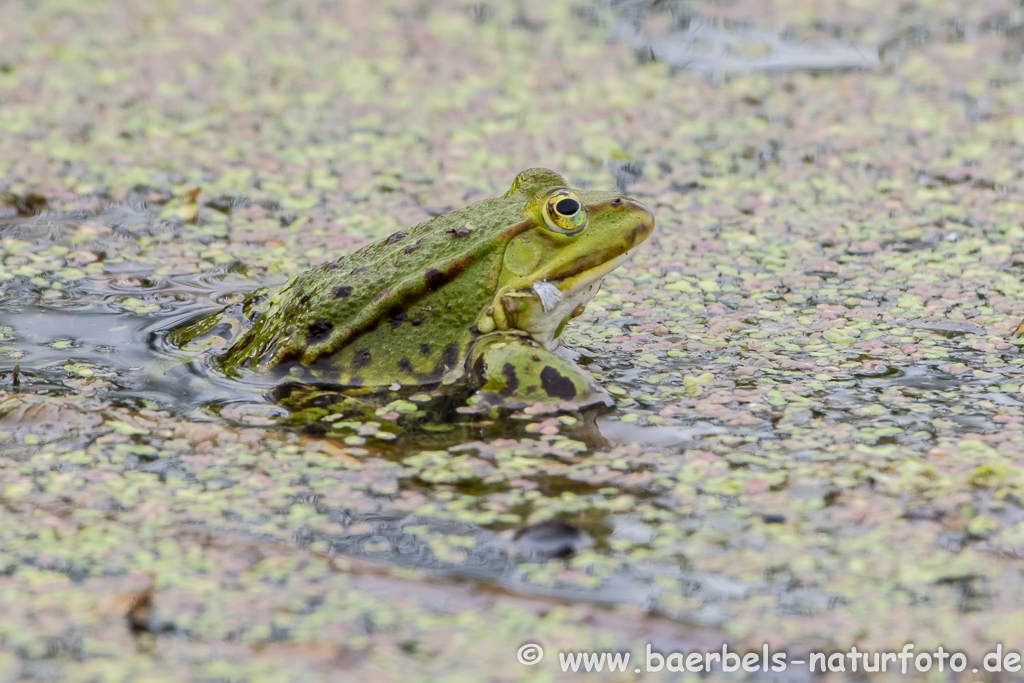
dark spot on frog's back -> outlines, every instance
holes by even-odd
[[[419,350],[422,355],[429,355],[430,351],[430,345],[426,343],[422,343],[419,347]]]
[[[385,243],[389,245],[397,243],[403,240],[408,236],[408,232],[396,232],[386,238]]]
[[[368,365],[372,358],[370,351],[365,348],[354,351],[353,365],[360,368]]]
[[[410,360],[407,358],[401,358],[398,362],[398,367],[403,371],[409,373],[413,373],[413,367]]]
[[[336,287],[332,291],[332,295],[334,299],[342,298],[346,298],[353,292],[353,287],[349,285],[341,285]]]
[[[475,261],[473,255],[468,255],[451,262],[447,269],[443,271],[433,267],[427,268],[424,274],[424,280],[428,291],[435,291],[450,282],[458,276]]]
[[[322,342],[328,339],[334,327],[333,323],[324,319],[319,319],[312,322],[307,330],[306,341],[307,346],[311,346]]]
[[[400,306],[396,306],[389,310],[388,314],[389,322],[391,329],[395,329],[401,326],[407,319],[407,314]]]
[[[568,401],[576,397],[577,391],[575,386],[570,379],[562,375],[553,366],[545,366],[540,373],[542,389],[551,397]]]
[[[425,272],[424,278],[426,286],[429,291],[434,291],[438,289],[448,282],[450,279],[445,273],[435,268],[428,268]]]
[[[403,249],[403,253],[408,254],[413,253],[422,247],[426,240],[424,238],[419,240],[415,244],[407,246]]]

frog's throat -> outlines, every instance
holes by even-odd
[[[604,277],[613,270],[631,258],[640,245],[637,245],[628,251],[601,264],[554,280],[539,280],[518,289],[505,288],[496,295],[493,306],[495,327],[500,330],[518,329],[526,333],[550,350],[558,346],[557,337],[566,320],[572,316],[574,310],[590,301],[597,292]],[[502,298],[525,304],[525,309],[515,313],[506,312]],[[547,292],[547,306],[541,293],[536,291],[535,282],[544,282],[543,286],[558,290],[557,300],[553,292]]]

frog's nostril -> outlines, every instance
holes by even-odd
[[[621,207],[624,202],[622,198],[618,197],[611,201],[611,206],[616,207]]]

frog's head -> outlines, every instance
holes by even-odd
[[[639,245],[651,234],[655,223],[653,213],[641,203],[614,192],[574,190],[559,174],[543,169],[532,169],[520,173],[505,197],[524,207],[522,219],[505,247],[501,272],[493,305],[481,314],[476,326],[482,333],[496,329],[521,330],[549,348],[554,348],[558,337],[570,318],[582,313],[584,306],[596,293],[604,276],[629,258]]]

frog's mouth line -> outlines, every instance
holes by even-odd
[[[562,299],[589,286],[631,258],[639,246],[639,245],[610,260],[590,268],[574,268],[569,273],[550,280],[544,279],[533,284],[531,288],[533,292],[538,298],[545,313],[552,311]]]

